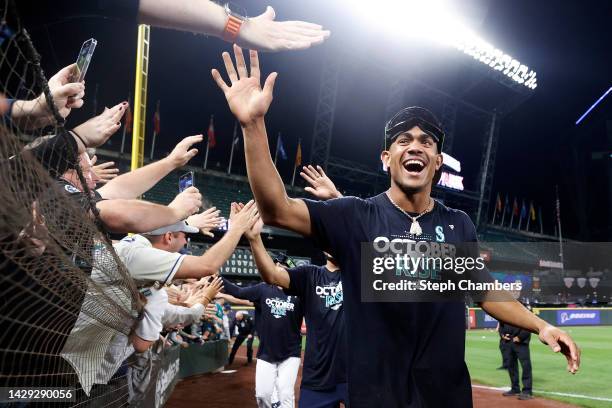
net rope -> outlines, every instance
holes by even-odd
[[[37,53],[25,29],[20,23],[12,1],[0,0],[0,83],[2,119],[0,125],[0,286],[0,387],[73,387],[76,391],[76,401],[69,404],[75,406],[118,406],[126,404],[128,391],[124,374],[104,364],[106,357],[130,333],[142,308],[138,291],[113,249],[111,242],[104,231],[78,162],[76,149],[71,143],[47,143],[55,138],[67,137],[63,119],[55,105]],[[70,197],[56,180],[67,171],[75,171],[84,188],[84,206]],[[40,128],[40,120],[33,120],[28,109],[47,112],[47,126]],[[36,101],[30,104],[6,103],[10,100]]]

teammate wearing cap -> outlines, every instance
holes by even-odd
[[[424,302],[402,303],[361,301],[361,243],[382,240],[438,241],[450,245],[477,241],[476,230],[470,218],[463,212],[449,208],[431,198],[434,176],[441,170],[444,133],[434,115],[422,108],[407,108],[395,115],[385,128],[385,150],[379,155],[390,176],[390,187],[386,192],[367,199],[347,197],[323,201],[315,201],[289,198],[271,159],[264,119],[271,102],[276,73],[269,75],[261,89],[258,54],[251,50],[249,75],[241,48],[234,46],[236,69],[228,53],[223,53],[223,58],[231,84],[227,85],[217,70],[213,70],[213,77],[226,96],[230,109],[239,121],[243,130],[248,177],[263,220],[266,224],[282,227],[313,238],[319,246],[338,259],[341,269],[344,294],[344,313],[348,343],[347,373],[350,408],[379,406],[390,407],[472,407],[470,379],[464,360],[465,344],[464,302]],[[560,351],[566,356],[570,373],[577,372],[580,361],[580,353],[575,343],[567,334],[530,313],[519,302],[511,301],[482,301],[481,306],[493,317],[535,333],[556,352]]]

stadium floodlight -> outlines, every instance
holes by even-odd
[[[457,40],[453,44],[456,48],[480,62],[487,65],[491,68],[502,73],[516,82],[525,86],[532,90],[537,87],[537,75],[535,71],[529,69],[527,65],[522,64],[517,60],[497,49],[483,40],[474,35],[473,36],[457,37]]]
[[[537,77],[536,72],[504,52],[496,48],[468,29],[466,24],[460,19],[460,13],[453,11],[450,2],[446,0],[380,0],[375,3],[364,0],[351,0],[346,6],[358,13],[363,20],[389,31],[395,37],[406,39],[425,38],[454,48],[510,78],[517,83],[523,85],[532,90],[537,87]]]

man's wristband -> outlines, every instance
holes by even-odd
[[[222,38],[226,41],[230,42],[234,42],[238,38],[241,27],[248,19],[245,9],[232,3],[227,2],[224,6],[224,10],[228,18],[226,23],[222,34]]]
[[[83,145],[86,150],[88,148],[88,146],[80,135],[73,129],[69,131],[71,133],[79,139]]]
[[[222,37],[225,41],[234,42],[238,37],[243,21],[233,15],[229,15],[223,32]]]

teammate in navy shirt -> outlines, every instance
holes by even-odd
[[[299,296],[303,306],[307,329],[306,346],[299,403],[301,408],[315,407],[324,408],[338,408],[340,402],[347,403],[346,366],[346,343],[343,313],[343,290],[338,262],[326,253],[327,262],[325,266],[305,265],[289,268],[285,268],[275,263],[266,250],[260,235],[263,224],[260,219],[251,229],[244,234],[249,241],[258,270],[265,282],[285,288],[285,293]]]
[[[245,299],[254,303],[255,309],[255,328],[259,338],[259,345],[257,355],[256,378],[256,398],[259,407],[271,407],[273,393],[275,386],[282,407],[294,405],[294,386],[297,376],[301,359],[301,325],[303,318],[303,312],[300,300],[295,296],[288,295],[278,286],[261,283],[248,287],[239,287],[224,278],[224,289],[226,293],[237,298]]]
[[[346,368],[346,342],[343,311],[343,291],[340,270],[335,260],[329,257],[325,266],[306,265],[286,270],[289,277],[289,288],[286,293],[298,295],[303,303],[307,330],[306,345],[303,367],[300,400],[300,407],[305,408],[314,406],[321,407],[338,407],[340,402],[347,403]]]
[[[240,47],[235,47],[238,75],[227,54],[225,60],[231,83],[230,87],[216,74],[215,79],[225,95],[230,108],[242,127],[248,176],[262,219],[266,224],[282,227],[312,238],[339,261],[342,276],[347,344],[347,373],[350,408],[375,406],[394,407],[468,407],[472,405],[470,379],[464,360],[465,327],[464,322],[464,304],[460,302],[398,303],[376,302],[362,302],[361,243],[369,243],[370,247],[374,239],[400,239],[431,243],[464,243],[476,240],[475,226],[465,213],[448,208],[431,198],[432,187],[440,176],[444,133],[436,118],[426,108],[404,108],[388,122],[385,128],[385,150],[379,155],[390,176],[390,189],[384,193],[368,199],[349,197],[320,202],[289,198],[271,159],[264,118],[271,101],[276,74],[271,74],[260,89],[260,69],[257,52],[250,51],[251,72],[249,76]],[[484,300],[481,305],[486,312],[497,319],[534,332],[556,352],[561,351],[567,358],[569,371],[575,373],[579,366],[579,349],[566,333],[536,317],[515,300],[499,301]]]

